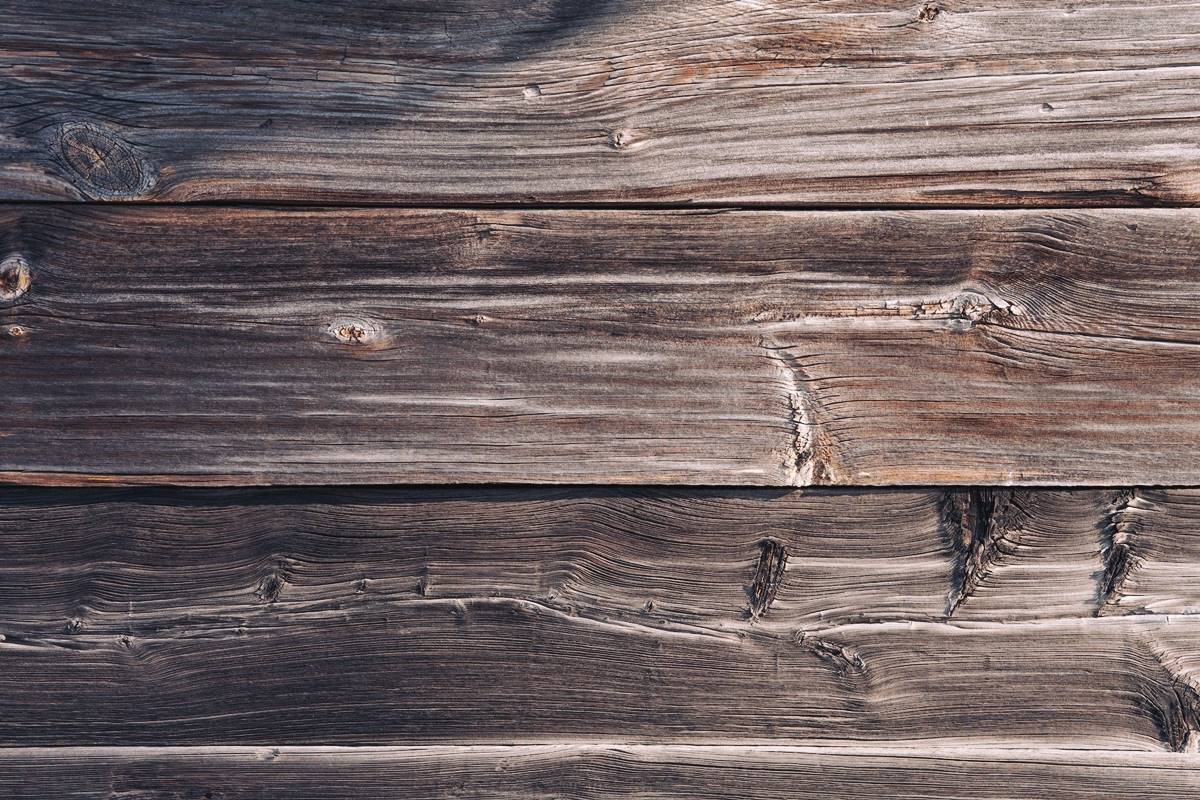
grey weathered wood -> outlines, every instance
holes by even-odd
[[[851,800],[885,797],[897,800],[1011,800],[1016,797],[1043,800],[1172,800],[1193,796],[1200,787],[1200,765],[1196,757],[1151,753],[996,750],[910,750],[773,747],[716,747],[555,745],[507,747],[273,748],[204,747],[152,751],[120,748],[0,749],[0,792],[14,800],[37,800],[49,796],[96,800],[119,798],[219,798],[223,800],[285,800],[318,797],[334,800],[386,797],[424,799],[564,797],[610,800],[647,796],[669,800],[712,798]]]
[[[1186,484],[1200,480],[1199,320],[1192,301],[1200,285],[1196,211],[976,212],[535,212],[172,208],[8,207],[0,215],[8,299],[0,301],[0,368],[4,376],[0,479],[22,482],[220,483],[533,482],[757,484]]]
[[[0,139],[0,197],[7,199],[297,200],[723,202],[983,204],[1122,204],[1195,203],[1200,197],[1200,153],[1194,87],[1200,75],[1200,8],[1194,2],[1083,0],[1069,4],[970,0],[793,2],[509,0],[356,0],[334,4],[281,0],[234,6],[173,2],[147,6],[118,0],[23,0],[7,3],[0,21],[3,135]]]
[[[1175,536],[1195,535],[1195,492],[1013,492],[685,490],[411,488],[348,491],[6,490],[0,503],[0,692],[0,745],[151,745],[593,741],[688,742],[938,742],[948,745],[1192,750],[1200,727],[1200,619],[1192,616],[1100,615],[1109,547],[1119,531],[1136,551],[1137,568],[1123,578],[1120,611],[1149,610],[1156,604],[1134,582],[1156,570],[1151,527],[1130,534],[1135,514],[1175,517]],[[1169,601],[1193,591],[1186,565],[1174,585],[1159,572],[1157,591]]]

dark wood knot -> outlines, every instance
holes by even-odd
[[[0,261],[0,301],[12,301],[17,299],[27,292],[31,284],[31,273],[29,265],[26,259],[20,255],[13,254]]]
[[[73,173],[76,185],[90,195],[100,198],[125,198],[139,196],[146,192],[154,182],[153,172],[148,162],[137,153],[134,147],[109,130],[94,123],[67,123],[59,129],[58,140],[59,153],[63,162]]]

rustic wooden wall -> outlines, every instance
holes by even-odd
[[[761,0],[268,0],[239,4],[119,0],[9,0],[0,18],[0,797],[227,800],[282,798],[744,798],[1054,800],[1200,797],[1200,115],[1200,3],[1187,1]]]

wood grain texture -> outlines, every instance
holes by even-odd
[[[1200,276],[1196,210],[1045,212],[537,212],[87,207],[8,207],[0,214],[7,299],[0,300],[0,367],[4,371],[5,415],[0,424],[0,478],[18,482],[220,483],[541,482],[796,485],[1036,484],[1183,485],[1200,480],[1199,322],[1192,303]]]
[[[0,727],[0,740],[15,745],[345,744],[483,742],[506,743],[618,740],[640,742],[765,743],[779,740],[831,744],[883,742],[972,746],[1195,751],[1197,736],[1200,621],[1193,617],[1116,617],[1033,623],[874,623],[805,630],[783,624],[731,622],[716,629],[677,625],[651,618],[642,621],[596,618],[533,601],[498,598],[420,600],[319,611],[263,614],[238,627],[206,626],[202,620],[148,635],[88,631],[35,637],[13,634],[0,644],[11,694]]]
[[[775,747],[576,746],[340,748],[253,748],[219,747],[148,750],[110,748],[0,749],[0,792],[14,800],[67,796],[80,800],[159,799],[284,800],[318,797],[335,800],[383,797],[440,800],[455,798],[576,798],[610,800],[647,796],[669,800],[723,798],[821,800],[957,800],[968,797],[984,800],[1173,800],[1193,795],[1200,786],[1200,765],[1194,755],[1119,752],[895,750]]]
[[[0,604],[10,625],[36,635],[89,630],[148,634],[198,615],[209,622],[233,627],[273,609],[327,609],[372,602],[500,596],[535,600],[596,615],[659,616],[696,625],[764,616],[807,627],[858,622],[967,620],[997,622],[1145,613],[1195,613],[1200,606],[1192,549],[1200,527],[1198,490],[1136,490],[1136,500],[1120,505],[1124,492],[1012,490],[1006,494],[1013,508],[994,548],[972,547],[974,535],[945,514],[959,490],[888,491],[562,488],[464,488],[336,490],[70,490],[6,489],[0,497]],[[1111,543],[1124,530],[1129,558]]]
[[[126,0],[17,0],[0,19],[3,134],[0,138],[0,197],[5,199],[377,201],[434,202],[669,202],[882,204],[1194,204],[1200,197],[1200,132],[1192,88],[1200,76],[1200,5],[1176,0],[1082,0],[1068,5],[1017,0],[838,0],[834,2],[691,0],[655,4],[628,0],[354,0],[333,5],[283,0],[228,7],[177,1],[147,6]]]
[[[1122,511],[1111,492],[1015,492],[1005,501],[968,491],[965,499],[939,492],[416,488],[348,492],[7,490],[0,505],[0,658],[4,659],[2,745],[385,744],[594,741],[726,743],[774,741],[1195,750],[1200,723],[1200,618],[1142,614],[1156,603],[1135,580],[1155,573],[1167,604],[1194,593],[1186,565],[1167,581],[1172,559],[1156,568],[1155,546],[1170,549],[1165,533],[1195,536],[1196,490],[1145,493]],[[1136,533],[1137,568],[1126,576],[1118,614],[1101,614],[1101,593],[1114,529],[1129,530],[1130,507],[1163,519]],[[982,556],[963,540],[946,508],[988,515]],[[951,609],[965,564],[975,564],[971,595]],[[764,539],[788,555],[782,570],[764,566]],[[760,613],[752,613],[760,573],[774,584]]]

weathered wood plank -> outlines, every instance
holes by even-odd
[[[6,299],[0,300],[0,364],[4,377],[0,478],[19,482],[240,483],[515,482],[755,484],[759,485],[1090,484],[1119,486],[1200,483],[1200,391],[1200,319],[1192,308],[1200,277],[1196,211],[661,213],[646,212],[282,211],[213,208],[9,207],[0,214]]]
[[[233,627],[272,609],[337,608],[349,603],[506,596],[609,615],[705,624],[764,616],[805,627],[856,622],[956,619],[1000,621],[1155,612],[1195,612],[1200,604],[1196,578],[1197,490],[1075,491],[1016,490],[1008,492],[530,488],[197,491],[7,490],[0,497],[0,611],[27,633],[102,631],[139,635],[177,626],[195,617]],[[962,524],[959,497],[976,520]],[[768,569],[771,548],[781,569]]]
[[[196,616],[174,627],[143,634],[99,630],[24,636],[19,625],[7,624],[0,655],[4,660],[5,715],[0,719],[0,741],[8,745],[352,744],[595,741],[761,743],[779,740],[833,744],[882,742],[983,746],[1195,750],[1200,705],[1200,618],[1131,616],[1030,623],[877,623],[805,629],[774,621],[732,621],[717,627],[678,624],[650,615],[640,619],[600,617],[548,603],[502,597],[372,602],[369,597],[337,607],[269,609],[233,627]]]
[[[285,800],[318,796],[330,800],[388,797],[423,799],[568,797],[605,800],[647,796],[669,800],[708,798],[851,800],[886,797],[896,800],[1012,800],[1019,797],[1046,800],[1173,800],[1194,795],[1200,787],[1200,765],[1194,755],[1117,752],[839,749],[833,748],[554,745],[506,747],[279,748],[212,747],[158,750],[108,748],[0,749],[0,792],[14,800],[52,797],[104,800],[115,798],[219,798],[223,800]]]
[[[1200,618],[1135,615],[1099,618],[1106,560],[1100,549],[1140,511],[1188,520],[1198,492],[1146,492],[1117,508],[1111,492],[780,492],[773,490],[409,489],[344,492],[7,490],[0,505],[1,745],[321,744],[597,740],[717,742],[789,740],[1153,749],[1191,749],[1200,726]],[[1119,602],[1154,604],[1132,581],[1155,571],[1147,526],[1132,539],[1138,570],[1126,576]],[[1170,603],[1193,589],[1161,581],[1157,588]]]
[[[1189,204],[1200,200],[1200,134],[1192,88],[1200,77],[1200,6],[1186,0],[1080,0],[1067,6],[1018,0],[839,0],[832,2],[493,0],[355,0],[334,5],[285,0],[226,7],[186,2],[158,3],[153,9],[123,0],[40,0],[9,3],[0,25],[5,132],[0,139],[0,197],[7,199],[330,200],[557,202],[600,201],[977,204]]]
[[[47,635],[64,631],[151,634],[199,619],[233,628],[268,613],[493,596],[520,598],[603,616],[652,617],[693,624],[745,619],[764,541],[776,542],[787,555],[786,572],[775,587],[768,615],[806,625],[866,619],[940,619],[953,589],[953,555],[940,521],[938,492],[853,492],[704,489],[473,488],[339,490],[4,490],[0,497],[0,616],[30,634]],[[1047,593],[1024,592],[1010,600],[1009,614],[1049,615],[1054,598],[1061,613],[1089,613],[1097,588],[1100,544],[1091,528],[1102,512],[1078,524],[1091,540],[1091,561],[1073,573],[1054,562],[1046,572]],[[1041,505],[1075,508],[1086,504],[1057,493]],[[1006,584],[999,570],[987,586]]]

